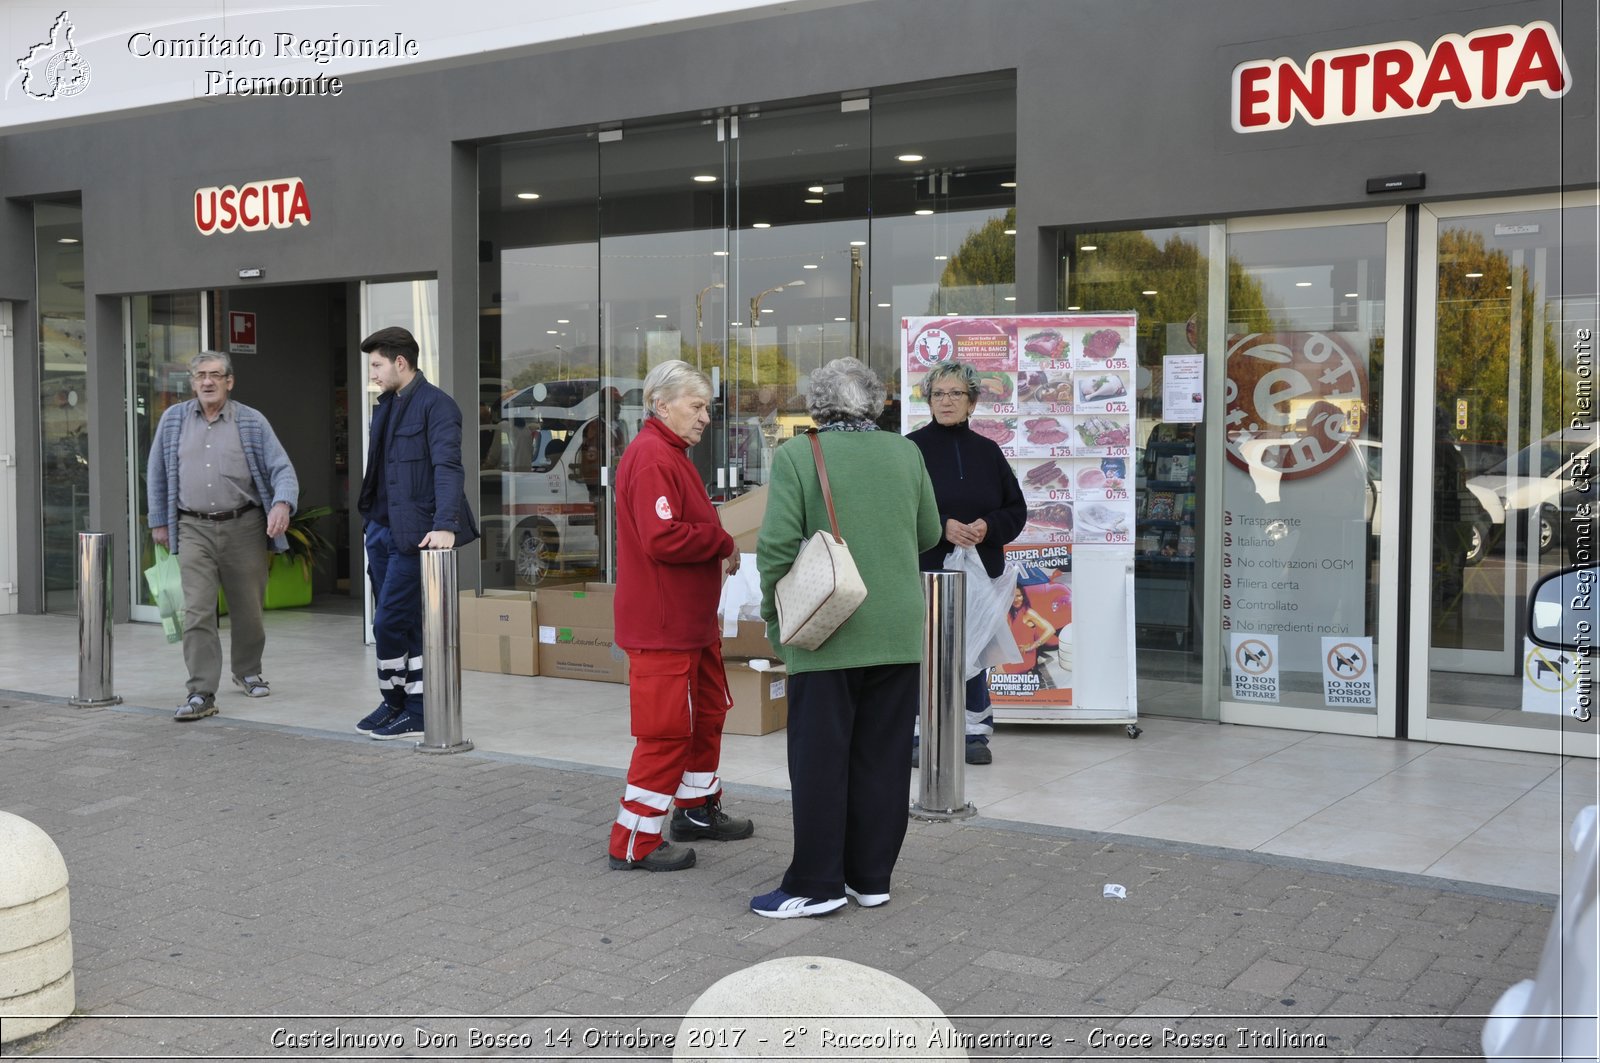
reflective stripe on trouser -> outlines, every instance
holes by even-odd
[[[636,743],[627,775],[627,785],[612,832],[609,849],[611,856],[633,860],[642,859],[662,844],[662,835],[671,806],[696,807],[720,793],[721,785],[717,774],[723,725],[730,702],[719,644],[694,651],[630,651],[630,716]]]
[[[373,632],[376,645],[378,687],[384,701],[391,709],[421,715],[423,711],[423,664],[420,562],[420,554],[406,555],[396,550],[389,527],[373,523],[366,527],[366,542],[369,570],[374,592]]]

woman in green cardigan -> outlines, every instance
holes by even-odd
[[[802,437],[787,442],[774,453],[766,512],[757,548],[764,620],[789,672],[788,754],[794,819],[794,856],[779,888],[751,900],[752,912],[774,918],[820,915],[843,907],[851,896],[864,908],[888,902],[891,877],[905,834],[911,768],[906,753],[917,711],[924,608],[918,556],[941,540],[941,529],[933,491],[919,448],[901,436],[878,430],[874,421],[883,409],[885,388],[868,366],[848,356],[823,365],[810,378],[808,409],[817,425],[840,529],[868,591],[858,610],[815,652],[779,645],[774,591],[809,536],[830,526],[810,443]]]

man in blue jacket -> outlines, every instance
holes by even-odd
[[[367,463],[358,508],[364,519],[365,542],[375,602],[373,623],[381,704],[357,724],[357,730],[380,740],[420,737],[423,732],[422,616],[420,558],[421,548],[449,549],[476,540],[479,532],[464,492],[464,474],[461,460],[462,416],[454,399],[427,381],[417,367],[419,346],[409,330],[389,326],[366,337],[359,349],[368,356],[369,379],[383,390],[371,421]]]

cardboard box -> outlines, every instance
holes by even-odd
[[[560,626],[542,623],[539,628],[538,651],[538,673],[542,676],[616,683],[627,683],[628,663],[626,652],[615,644],[613,628]]]
[[[722,504],[718,509],[719,519],[724,529],[732,536],[741,552],[752,553],[756,551],[757,538],[764,516],[768,489],[764,485]]]
[[[721,652],[725,661],[736,658],[746,659],[755,658],[766,658],[778,662],[778,655],[767,639],[765,623],[760,621],[748,621],[740,620],[738,624],[738,634],[732,637],[723,635],[721,641]]]
[[[475,601],[474,632],[482,635],[515,637],[533,640],[537,631],[537,606],[524,592],[520,597],[483,596]]]
[[[467,635],[477,631],[476,617],[478,597],[475,591],[464,591],[459,594],[458,603],[459,625],[464,644]]]
[[[724,733],[748,735],[763,735],[787,727],[787,673],[780,668],[764,671],[753,670],[743,660],[728,660],[725,665],[733,705],[726,716]]]
[[[538,593],[538,605],[541,625],[562,628],[612,629],[614,622],[614,585],[603,583],[585,583],[541,589]]]
[[[463,670],[530,676],[537,675],[537,608],[532,593],[525,591],[488,590],[481,597],[465,591],[459,598],[461,640],[460,659]]]

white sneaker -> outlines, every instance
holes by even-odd
[[[890,893],[865,894],[859,892],[847,885],[845,889],[848,897],[854,899],[860,907],[867,908],[882,906],[890,901]]]

